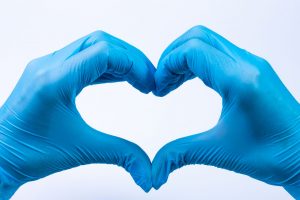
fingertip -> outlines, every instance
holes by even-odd
[[[156,89],[152,91],[153,94],[158,97],[162,97],[166,96],[169,92],[163,91],[161,91]]]
[[[154,189],[158,190],[161,186],[167,182],[169,174],[170,173],[168,167],[167,161],[165,157],[162,155],[164,155],[160,150],[155,157],[152,164],[152,185]]]
[[[152,64],[141,60],[136,60],[132,67],[131,68],[130,72],[128,73],[126,78],[127,80],[130,84],[141,92],[145,94],[147,94],[153,91],[156,87],[154,76],[156,70]]]
[[[140,187],[143,189],[145,193],[149,193],[152,188],[152,184],[148,184]]]
[[[135,145],[131,145],[132,150],[132,154],[129,154],[125,155],[125,160],[123,166],[130,174],[136,184],[142,188],[146,193],[150,191],[152,187],[152,173],[151,175],[152,166],[151,162],[149,158],[145,152],[138,146],[134,144]]]
[[[150,171],[152,169],[146,169],[150,167],[144,166],[145,167],[140,166],[138,171],[131,171],[130,173],[133,179],[138,186],[140,186],[143,191],[147,193],[151,190],[152,186],[152,182],[151,173],[146,171]],[[141,171],[142,170],[144,171]]]
[[[163,184],[164,185],[167,181],[168,177],[168,175],[166,176],[161,177],[157,176],[154,176],[158,178],[154,178],[152,181],[152,186],[155,190],[159,190]]]
[[[149,93],[155,90],[156,88],[156,84],[155,79],[156,69],[153,64],[149,61],[148,65],[149,73],[149,87],[147,93]]]
[[[139,181],[143,179],[141,178],[137,179],[139,180],[135,180],[135,183],[139,186],[140,186],[141,189],[146,193],[148,193],[152,188],[152,182],[150,181],[145,181],[141,182]]]
[[[153,182],[153,187],[155,190],[159,190],[163,184],[164,185],[167,181],[168,180],[165,181],[157,182],[154,184]]]
[[[160,186],[158,185],[153,185],[153,187],[155,190],[159,190],[160,188]]]
[[[169,80],[165,78],[162,73],[161,70],[157,70],[156,74],[154,75],[155,87],[152,92],[153,92],[154,95],[158,97],[162,97],[166,96],[169,92],[168,88],[168,84],[167,80]]]
[[[169,69],[169,67],[165,67],[167,66],[163,64],[159,64],[158,68],[154,76],[155,84],[155,89],[153,92],[154,95],[160,97],[166,96],[167,94],[176,89],[181,85],[187,80],[191,78],[189,78],[190,74],[188,73],[178,74]]]
[[[147,80],[145,84],[146,86],[146,87],[144,91],[142,91],[146,94],[148,94],[156,89],[156,83],[155,85],[154,75],[152,74],[150,74],[148,78],[148,82]]]
[[[177,78],[172,80],[167,80],[163,79],[159,80],[156,81],[156,87],[154,91],[153,89],[153,94],[158,97],[163,97],[167,95],[172,91],[173,91],[179,87],[181,84],[182,86],[183,81]]]
[[[155,85],[154,81],[150,80],[146,81],[140,80],[142,81],[136,82],[128,81],[130,84],[141,92],[145,94],[149,94],[151,92],[155,90]],[[145,82],[144,84],[142,83]]]

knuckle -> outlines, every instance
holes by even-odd
[[[246,102],[250,95],[251,96],[255,98],[259,98],[262,94],[264,91],[263,86],[265,85],[266,81],[266,74],[270,73],[271,66],[268,62],[268,61],[262,58],[255,56],[254,58],[252,55],[252,60],[253,61],[242,64],[246,66],[243,66],[244,70],[235,77],[232,78],[236,81],[236,82],[240,90],[240,96],[243,101],[244,98]]]
[[[205,32],[209,29],[208,28],[202,25],[197,25],[195,26],[190,29],[192,31],[201,32]]]
[[[262,75],[260,70],[255,67],[253,67],[249,66],[246,71],[244,71],[242,76],[240,75],[231,78],[234,79],[235,79],[236,83],[235,85],[237,86],[240,92],[239,91],[240,100],[244,102],[248,102],[250,96],[254,98],[258,97],[260,94],[260,84]]]
[[[91,34],[94,39],[97,40],[102,40],[106,38],[107,37],[107,33],[101,30],[98,30],[96,31]]]
[[[93,45],[94,44],[98,43],[99,42],[107,39],[107,35],[109,35],[103,31],[99,30],[98,30],[96,31],[95,31],[91,33],[88,35],[88,39],[87,42]]]
[[[39,69],[41,70],[37,70],[34,76],[34,81],[38,87],[39,89],[39,91],[41,91],[45,89],[50,85],[53,80],[51,77],[51,72],[48,71],[50,70],[45,70]]]
[[[109,49],[111,49],[110,44],[106,41],[101,41],[96,44],[96,50],[99,55],[99,58],[101,58],[101,62],[98,62],[102,64],[104,63],[109,64],[107,63],[108,61],[109,55],[111,50]]]
[[[193,27],[189,30],[189,34],[190,32],[191,34],[199,37],[199,36],[202,37],[207,36],[208,32],[209,34],[209,29],[206,27],[202,25],[198,25]]]
[[[206,47],[204,42],[198,39],[194,39],[196,38],[192,39],[191,39],[185,43],[185,45],[182,51],[182,53],[185,57],[186,61],[195,59],[196,58],[202,57],[204,55],[204,51],[203,51]]]
[[[26,66],[25,70],[28,71],[32,72],[33,71],[38,67],[39,60],[38,59],[34,59],[30,61]]]
[[[211,30],[206,27],[201,25],[194,26],[196,27],[191,28],[188,34],[190,38],[197,38],[202,41],[212,45],[213,46],[217,45],[216,44],[216,41]]]
[[[57,88],[57,84],[59,83],[60,79],[60,77],[58,73],[57,75],[57,71],[50,68],[37,67],[30,73],[31,79],[29,84],[32,91],[37,95],[41,97],[49,99],[54,93]]]
[[[270,69],[271,68],[271,64],[265,59],[260,57],[258,57],[258,66],[262,69]]]
[[[186,42],[186,53],[191,53],[197,50],[202,47],[203,43],[198,39],[190,39],[190,40]]]
[[[98,41],[97,47],[99,48],[100,52],[108,52],[108,50],[110,47],[110,43],[106,41],[100,41],[99,43]]]

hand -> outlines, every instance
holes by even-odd
[[[143,150],[135,144],[120,138],[97,131],[87,125],[80,115],[75,104],[75,97],[81,92],[83,88],[89,85],[108,82],[126,81],[142,92],[147,93],[153,90],[155,86],[153,75],[155,69],[151,63],[140,51],[126,43],[104,32],[97,31],[78,40],[66,47],[53,53],[34,60],[29,63],[17,85],[5,104],[1,107],[0,112],[0,197],[6,199],[10,197],[17,189],[21,185],[29,181],[37,180],[50,174],[81,165],[93,163],[101,163],[114,164],[124,167],[131,175],[136,183],[146,191],[150,190],[152,186],[151,177],[151,162]]]
[[[157,96],[163,96],[180,86],[184,82],[198,76],[207,86],[215,90],[222,98],[223,107],[221,116],[216,126],[204,133],[194,135],[176,140],[166,145],[158,152],[153,161],[152,166],[153,187],[157,189],[166,182],[170,173],[176,169],[189,164],[201,164],[210,165],[244,174],[269,184],[283,186],[296,198],[300,198],[300,106],[283,84],[272,68],[265,60],[237,47],[219,35],[204,27],[198,26],[188,31],[171,44],[162,55],[155,74],[156,88],[154,92]]]

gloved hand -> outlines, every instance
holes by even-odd
[[[210,165],[244,174],[272,185],[284,186],[296,198],[300,198],[300,105],[283,84],[270,65],[265,60],[237,47],[219,35],[204,27],[198,26],[188,31],[172,43],[162,55],[155,74],[156,88],[154,92],[157,96],[163,96],[180,86],[184,82],[195,77],[201,78],[204,84],[218,92],[222,99],[222,113],[216,126],[205,132],[176,140],[166,145],[157,153],[152,164],[152,186],[157,189],[166,182],[170,173],[174,170],[188,164],[201,164]]]
[[[83,88],[89,85],[107,82],[126,81],[142,92],[147,93],[155,89],[154,74],[155,69],[151,63],[140,51],[126,43],[104,32],[97,31],[80,39],[60,50],[32,61],[28,65],[13,92],[0,110],[0,199],[7,199],[24,183],[42,178],[53,173],[81,165],[93,163],[101,163],[114,164],[124,167],[131,175],[136,183],[146,191],[150,190],[152,186],[151,177],[151,163],[148,157],[140,147],[126,140],[97,131],[87,125],[80,115],[75,104],[75,97],[81,92]]]

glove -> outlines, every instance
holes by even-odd
[[[225,169],[244,174],[269,184],[282,186],[296,198],[300,198],[300,105],[283,84],[270,65],[265,60],[237,47],[219,35],[204,27],[198,26],[188,31],[171,44],[162,55],[155,74],[156,88],[154,95],[163,96],[180,86],[184,82],[195,77],[201,78],[204,84],[217,92],[222,98],[222,113],[216,126],[206,132],[175,140],[164,146],[157,154],[152,163],[152,186],[157,189],[166,182],[170,173],[176,169],[189,164],[203,164]]]
[[[13,92],[0,110],[0,199],[7,199],[11,197],[18,187],[27,182],[36,180],[56,172],[91,163],[98,163],[115,164],[124,168],[130,173],[136,183],[146,191],[152,189],[151,172],[151,163],[145,152],[137,145],[123,139],[97,131],[87,125],[80,115],[75,104],[75,98],[86,86],[94,84],[121,81],[126,81],[143,93],[147,93],[155,89],[154,75],[155,69],[151,63],[140,51],[126,43],[104,32],[98,31],[86,36],[60,50],[32,61],[28,65]]]

